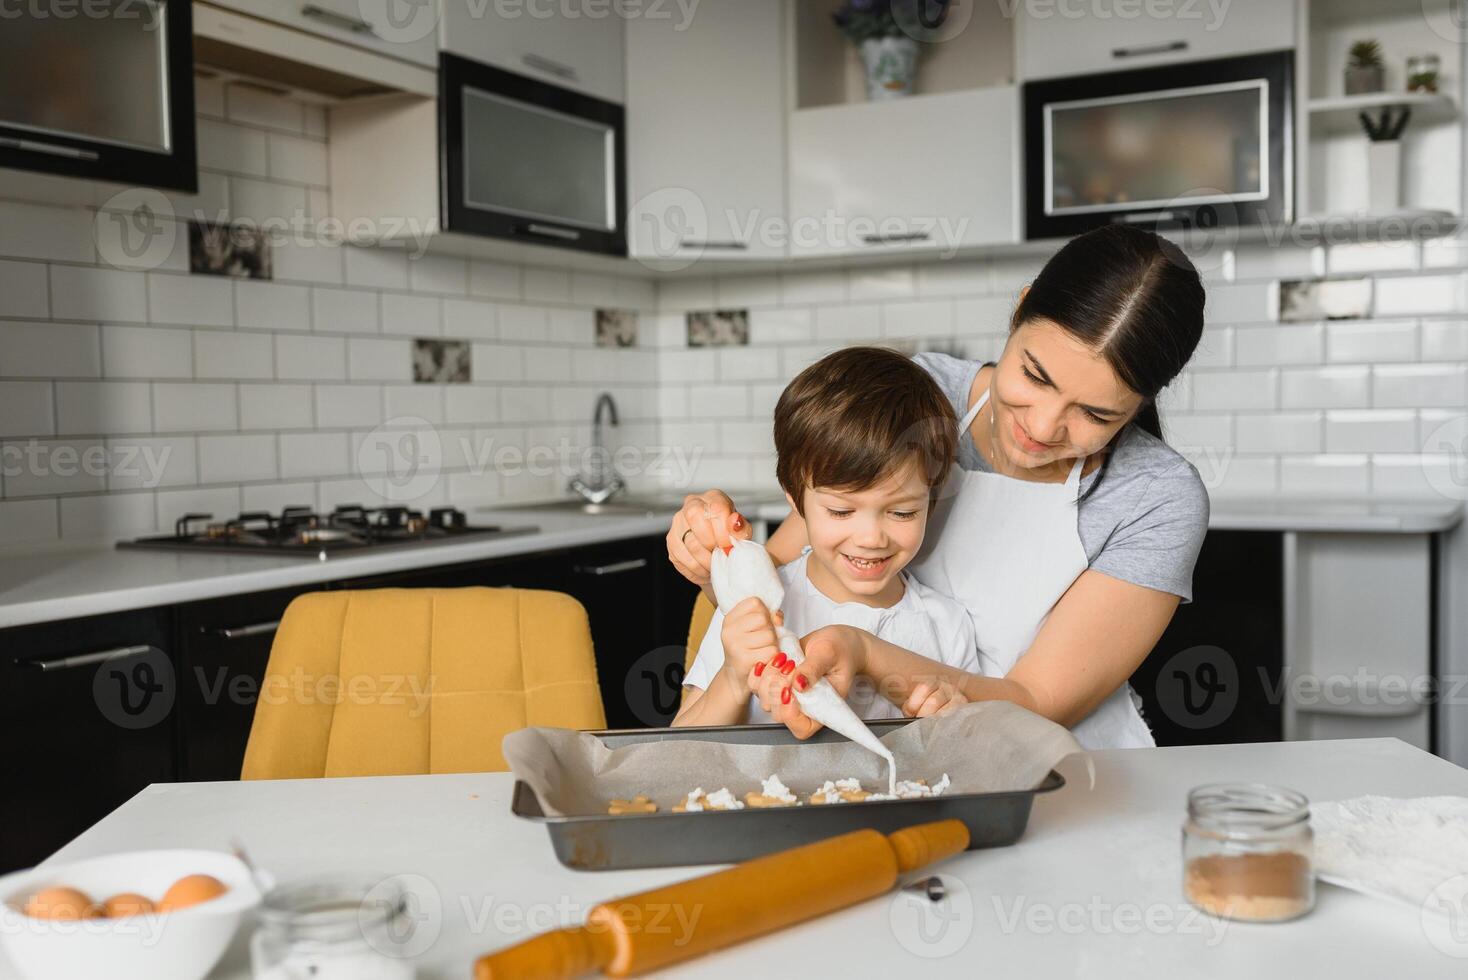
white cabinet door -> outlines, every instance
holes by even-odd
[[[441,49],[499,68],[619,104],[624,101],[623,21],[612,3],[563,4],[536,0],[508,3],[491,0],[442,0],[440,39]]]
[[[1011,85],[991,88],[796,111],[790,121],[791,255],[809,256],[918,250],[947,252],[960,247],[1018,242],[1016,175],[1017,90]]]
[[[785,212],[784,96],[781,73],[767,68],[781,63],[782,0],[702,0],[692,21],[682,26],[676,18],[633,17],[626,23],[629,247],[632,257],[673,260],[783,257],[786,253],[782,234]]]
[[[436,16],[430,0],[415,4],[403,4],[395,0],[209,0],[213,4],[337,41],[431,68],[437,67]]]
[[[1184,0],[1156,5],[1157,13],[1149,14],[1150,3],[1140,0],[1105,3],[1021,4],[1016,26],[1018,70],[1023,80],[1103,72],[1295,47],[1295,0],[1231,0],[1227,3]]]

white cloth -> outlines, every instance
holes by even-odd
[[[942,595],[903,571],[904,595],[892,608],[878,608],[855,602],[836,602],[817,589],[808,577],[809,548],[800,557],[777,569],[786,591],[783,607],[785,626],[800,638],[822,627],[835,624],[850,625],[942,663],[972,672],[979,672],[973,628],[968,611],[956,600]],[[724,615],[716,611],[683,684],[706,690],[725,662],[721,636]],[[900,708],[881,696],[867,683],[861,683],[848,692],[847,703],[864,720],[903,717]],[[769,724],[773,718],[760,708],[757,698],[751,698],[748,724]]]
[[[910,569],[922,582],[963,602],[971,614],[984,674],[1004,677],[1032,643],[1052,607],[1089,564],[1078,531],[1077,497],[1084,458],[1077,460],[1064,484],[1029,482],[994,473],[953,468],[927,530],[925,547]],[[1130,686],[1125,683],[1071,730],[1085,749],[1155,746],[1155,741],[1142,718]],[[987,390],[959,424],[960,435],[967,430],[989,398]]]

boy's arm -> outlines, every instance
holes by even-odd
[[[724,671],[720,670],[716,673],[707,690],[692,688],[672,723],[673,727],[700,726],[723,726],[744,724],[747,719],[749,699],[747,693],[743,694],[734,691]]]

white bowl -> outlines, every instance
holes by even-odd
[[[213,968],[229,944],[244,914],[259,903],[261,896],[246,865],[227,853],[203,850],[160,850],[122,853],[68,863],[35,868],[0,877],[0,946],[20,973],[31,980],[63,978],[106,977],[110,980],[200,980]],[[29,896],[45,887],[64,886],[79,889],[98,902],[118,893],[134,892],[158,902],[171,884],[189,874],[210,874],[228,886],[226,894],[195,906],[175,911],[122,918],[63,921],[32,919],[21,911]]]

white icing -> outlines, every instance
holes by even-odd
[[[785,803],[794,803],[798,799],[781,780],[777,774],[770,776],[762,781],[762,795],[769,798],[778,800]]]
[[[688,793],[685,803],[685,809],[689,812],[700,812],[704,810],[702,801],[704,794],[702,788],[700,787]]]
[[[745,804],[734,797],[727,787],[706,795],[704,802],[709,809],[721,809],[732,810],[743,809]]]

